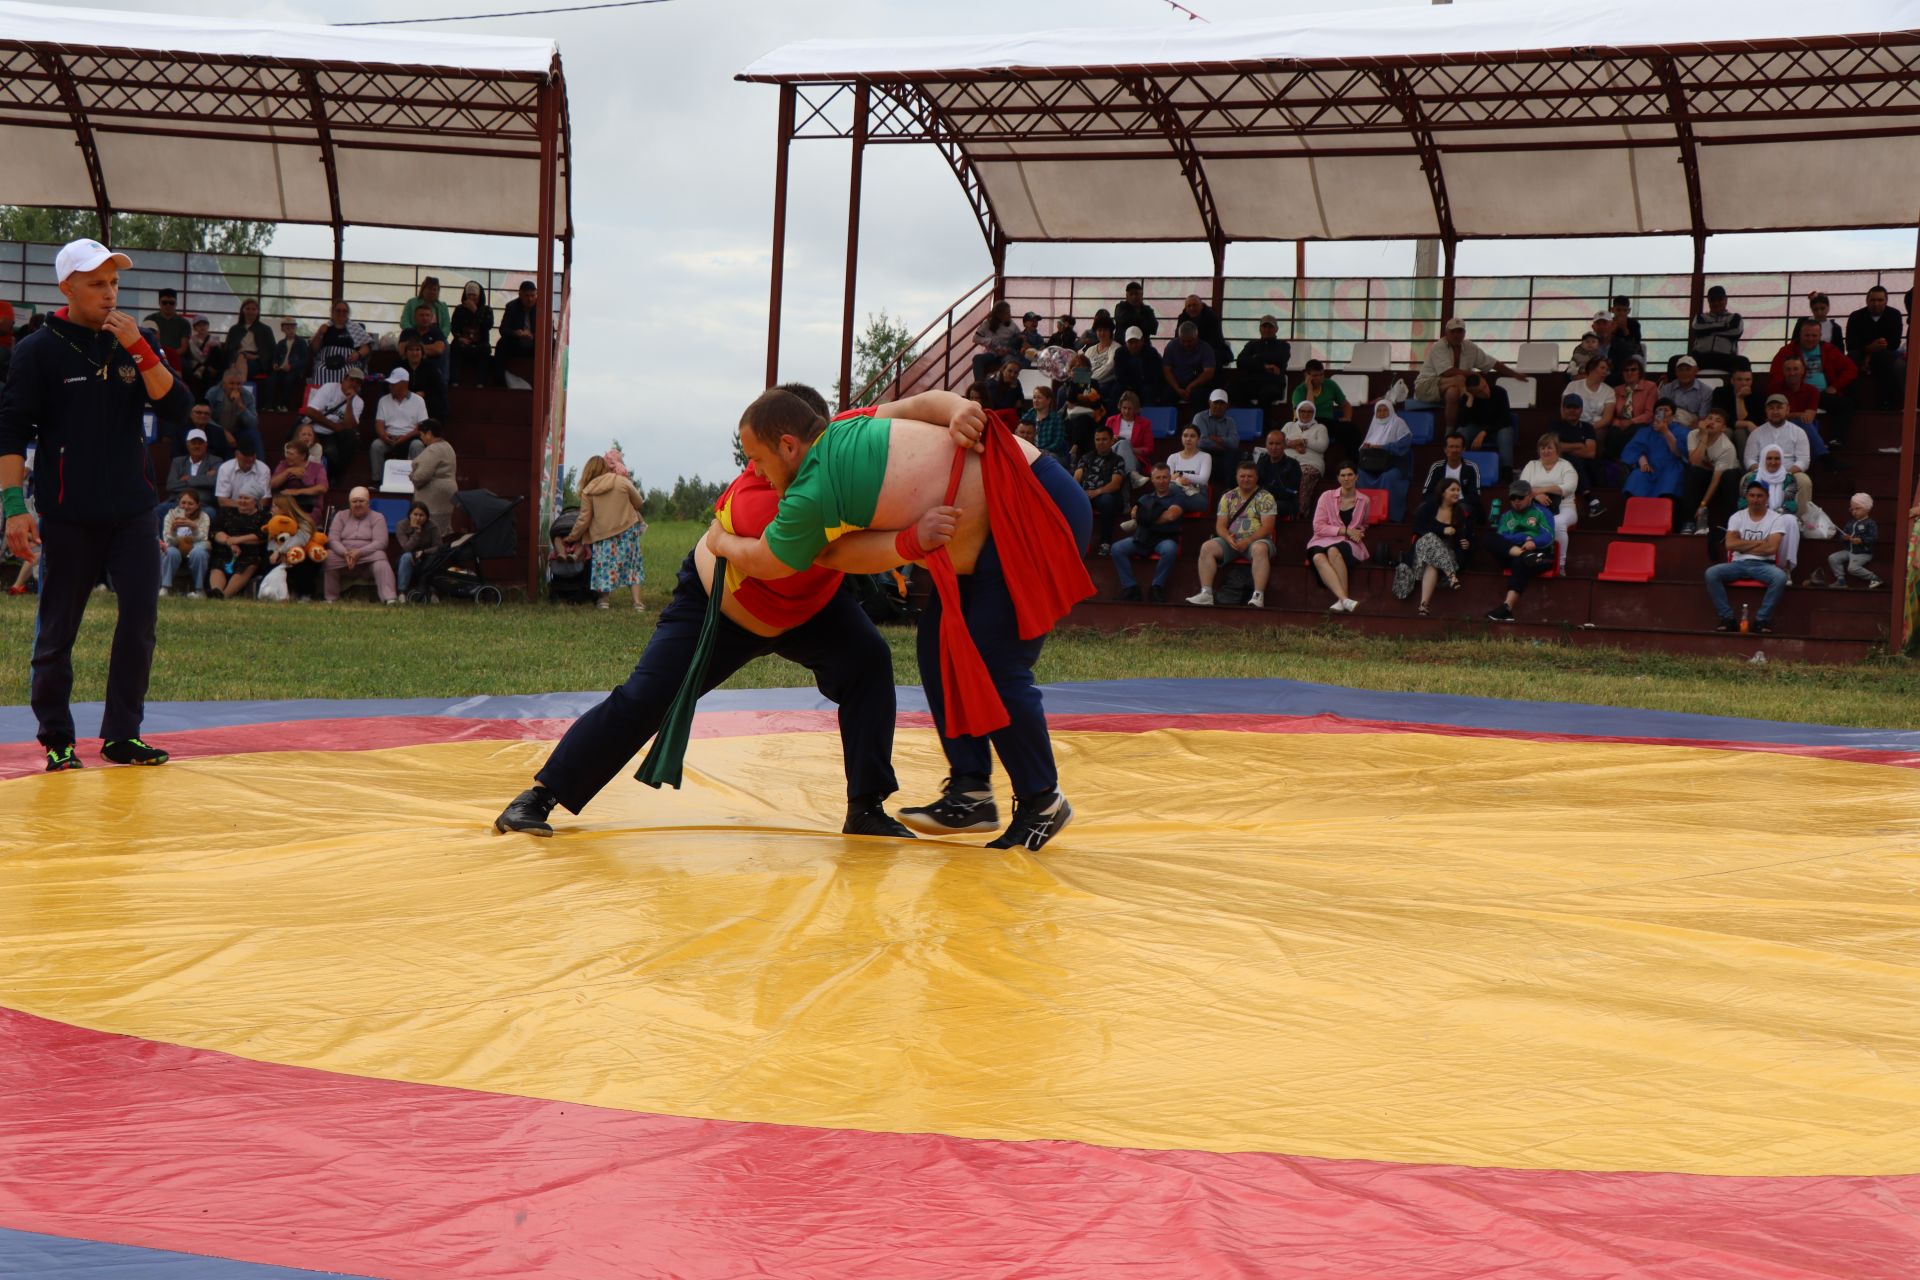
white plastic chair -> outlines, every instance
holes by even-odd
[[[1019,382],[1023,398],[1030,400],[1035,388],[1041,386],[1051,386],[1051,380],[1043,371],[1036,369],[1022,369],[1019,374]]]
[[[1516,371],[1529,374],[1540,374],[1556,372],[1560,368],[1561,358],[1558,345],[1550,342],[1523,342],[1513,367]]]
[[[1524,382],[1510,378],[1501,378],[1496,381],[1498,386],[1506,390],[1511,408],[1517,410],[1532,408],[1536,403],[1537,390],[1538,384],[1537,380]]]
[[[1358,405],[1368,404],[1371,400],[1369,378],[1363,373],[1352,373],[1345,372],[1332,375],[1332,381],[1338,385],[1350,403]]]
[[[1376,341],[1356,342],[1346,368],[1357,373],[1386,372],[1389,366],[1390,351],[1387,343]]]

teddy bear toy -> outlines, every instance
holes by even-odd
[[[317,563],[325,558],[327,538],[323,532],[303,530],[299,522],[288,516],[276,514],[265,525],[269,551],[280,558],[280,562],[290,566],[312,561]]]

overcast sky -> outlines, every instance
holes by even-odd
[[[618,437],[646,483],[670,486],[676,474],[730,475],[732,423],[763,383],[776,88],[734,82],[734,74],[772,47],[807,38],[1014,33],[1061,25],[1147,25],[1185,21],[1159,0],[1115,0],[1051,7],[997,0],[946,5],[917,0],[672,0],[630,9],[388,29],[396,42],[421,29],[556,38],[567,70],[574,145],[576,243],[568,459],[576,463]],[[991,269],[985,247],[955,180],[931,148],[879,147],[868,153],[858,313],[887,308],[916,330]],[[847,164],[845,143],[796,144],[793,153],[782,374],[828,388],[837,372]],[[1690,270],[1685,240],[1467,244],[1459,251],[1461,273]],[[1912,232],[1843,235],[1718,237],[1710,243],[1709,268],[1720,270],[1893,266],[1913,261]],[[96,5],[310,22],[429,16],[561,3],[565,0],[417,0],[405,6],[346,0],[319,7],[212,0],[89,0]],[[1014,246],[1008,266],[1013,274],[1211,274],[1204,246]],[[346,252],[353,258],[531,267],[531,242],[349,229]],[[1402,244],[1312,245],[1309,274],[1406,274],[1412,247]],[[1189,7],[1216,21],[1338,9],[1402,7],[1417,0],[1192,0]],[[1291,246],[1235,246],[1227,265],[1237,275],[1291,275]],[[274,243],[278,252],[329,256],[331,235],[321,228],[285,228]]]

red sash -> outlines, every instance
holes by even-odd
[[[983,437],[982,472],[988,509],[989,527],[1014,606],[1020,639],[1033,639],[1045,634],[1079,602],[1095,592],[1068,522],[1033,471],[1005,423],[991,416]],[[985,736],[1011,722],[966,623],[960,597],[958,577],[946,548],[941,546],[924,559],[942,603],[940,639],[940,677],[945,699],[945,737]],[[957,447],[945,503],[951,506],[957,494],[967,451]]]

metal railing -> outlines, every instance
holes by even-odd
[[[1349,362],[1356,342],[1385,343],[1390,368],[1414,367],[1439,335],[1441,298],[1437,282],[1419,278],[1241,278],[1227,279],[1222,320],[1225,336],[1235,346],[1255,336],[1261,316],[1272,315],[1294,348],[1294,367],[1315,356],[1337,366]],[[1467,323],[1470,338],[1499,359],[1512,362],[1523,342],[1553,342],[1564,357],[1616,295],[1627,297],[1641,326],[1650,361],[1662,363],[1686,349],[1691,281],[1689,275],[1598,274],[1587,276],[1487,276],[1457,278],[1454,312]],[[1794,321],[1810,313],[1805,295],[1817,289],[1831,298],[1831,315],[1840,319],[1864,304],[1867,288],[1877,284],[1889,289],[1894,307],[1910,310],[1902,299],[1913,283],[1911,267],[1870,270],[1725,274],[1709,278],[1729,291],[1729,307],[1744,316],[1743,354],[1763,365],[1788,341]],[[1004,294],[1016,317],[1030,309],[1049,318],[1070,315],[1083,332],[1098,309],[1112,309],[1129,281],[1120,277],[1011,277]],[[968,292],[925,332],[947,323],[947,332],[906,370],[900,382],[912,391],[935,385],[961,390],[971,378],[972,332],[986,313],[989,299]],[[1155,342],[1164,346],[1188,294],[1210,297],[1212,281],[1199,278],[1142,278],[1144,295],[1160,322]]]
[[[332,260],[268,255],[234,255],[132,249],[135,266],[121,275],[121,309],[140,318],[156,310],[158,289],[171,286],[179,292],[178,309],[187,317],[208,316],[217,338],[237,319],[240,302],[252,298],[261,304],[261,317],[278,338],[281,319],[295,318],[304,337],[329,318],[332,295]],[[344,294],[356,318],[376,335],[402,328],[400,311],[426,275],[441,280],[441,299],[450,307],[457,304],[467,280],[479,281],[497,318],[522,281],[535,277],[532,270],[346,261],[344,265]],[[51,271],[59,245],[0,241],[0,298],[13,303],[20,323],[34,312],[64,305]],[[546,297],[559,297],[557,275]]]
[[[955,363],[971,365],[971,334],[991,308],[991,274],[969,288],[898,351],[852,398],[853,405],[865,405],[881,400],[896,400],[923,390],[951,387]],[[943,330],[938,344],[922,346],[935,329]]]

